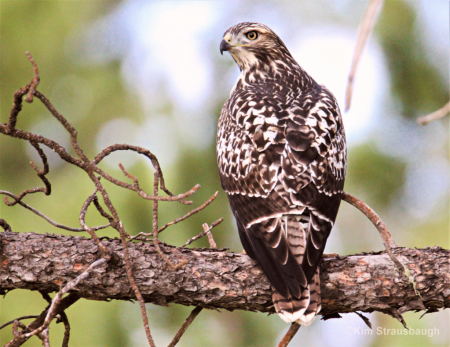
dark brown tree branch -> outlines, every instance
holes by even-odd
[[[401,319],[401,314],[408,311],[423,310],[433,310],[450,307],[450,251],[437,247],[420,249],[397,248],[392,251],[408,268],[417,284],[418,296],[408,278],[399,272],[389,256],[383,252],[323,259],[321,266],[322,314],[326,316],[337,313],[380,311]],[[247,256],[217,250],[177,248],[160,243],[160,248],[173,264],[185,263],[183,268],[172,272],[150,243],[127,243],[130,260],[133,265],[135,281],[145,302],[163,305],[170,303],[230,310],[243,310],[274,313],[271,287],[259,267]],[[93,240],[83,238],[57,235],[3,232],[0,236],[1,253],[0,292],[16,289],[39,290],[49,292],[58,292],[60,279],[72,280],[84,271],[91,263],[100,258],[99,248]],[[103,246],[118,255],[122,261],[117,266],[102,264],[99,271],[80,282],[72,291],[82,298],[98,300],[118,299],[123,300],[136,299],[130,288],[124,265],[124,246],[119,240],[102,240]]]

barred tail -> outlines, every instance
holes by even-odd
[[[300,298],[293,297],[290,293],[287,298],[282,296],[274,290],[273,296],[272,296],[276,312],[279,314],[280,318],[287,322],[295,322],[307,326],[311,324],[321,309],[320,283],[319,268],[317,268],[314,275],[310,281],[307,287],[303,289]],[[309,228],[304,227],[297,217],[289,216],[285,216],[283,225],[286,232],[290,248],[298,263],[302,263],[305,250],[308,230]]]
[[[297,321],[298,324],[308,326],[313,322],[316,316],[317,316],[321,309],[320,283],[319,268],[317,268],[316,272],[311,280],[309,285],[309,289],[310,299],[308,307],[303,314]]]

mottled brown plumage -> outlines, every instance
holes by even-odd
[[[217,143],[217,156],[222,187],[228,194],[230,205],[236,220],[242,244],[249,256],[258,261],[274,289],[274,305],[281,318],[289,322],[295,321],[308,326],[320,310],[320,288],[318,266],[340,205],[346,170],[346,145],[345,134],[338,104],[331,92],[314,81],[297,63],[279,37],[266,26],[256,23],[241,23],[227,30],[221,43],[221,52],[228,50],[241,69],[241,74],[221,112],[218,128]]]

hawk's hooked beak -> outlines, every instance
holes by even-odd
[[[228,51],[230,50],[232,46],[224,39],[221,41],[220,48],[220,52],[223,56],[223,51]]]

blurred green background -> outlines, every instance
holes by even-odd
[[[90,158],[108,145],[118,142],[145,146],[157,155],[162,165],[167,187],[176,193],[185,192],[198,182],[202,187],[193,198],[196,208],[218,189],[219,197],[210,207],[181,224],[172,227],[160,236],[166,242],[178,246],[201,231],[202,223],[211,223],[223,215],[225,221],[213,231],[218,246],[237,252],[242,250],[225,194],[221,191],[215,156],[215,130],[219,112],[240,71],[229,55],[219,56],[219,45],[223,32],[240,21],[257,21],[268,25],[284,40],[301,66],[336,94],[343,110],[343,97],[359,22],[368,1],[343,0],[291,1],[246,1],[229,1],[0,1],[0,102],[1,122],[7,121],[14,91],[30,81],[33,72],[23,52],[30,51],[38,64],[41,76],[39,89],[78,130],[80,143]],[[444,0],[387,1],[357,72],[352,109],[344,115],[349,147],[349,163],[345,190],[364,200],[381,215],[399,245],[409,247],[439,246],[449,248],[449,204],[448,117],[420,128],[415,122],[416,118],[442,107],[448,100],[449,3]],[[344,315],[343,319],[316,320],[311,327],[300,329],[291,346],[449,346],[449,312],[440,312],[419,318],[420,314],[406,313],[404,318],[411,328],[438,329],[439,333],[417,336],[378,336],[376,328],[401,328],[400,322],[379,313],[367,314],[374,327],[373,334],[365,335],[356,330],[366,325],[354,314]],[[83,300],[67,310],[72,329],[70,346],[147,346],[138,305],[127,302],[94,302]],[[180,341],[179,346],[274,346],[289,327],[276,316],[244,312],[218,312],[204,310]],[[79,210],[94,187],[81,171],[62,162],[53,153],[49,153],[51,170],[48,176],[53,188],[52,196],[33,195],[24,200],[60,223],[77,227]],[[382,242],[376,230],[359,211],[343,203],[326,252],[345,254],[383,249]],[[33,148],[23,141],[0,136],[0,188],[16,193],[41,184],[28,162],[37,158]],[[106,185],[129,234],[151,230],[151,202],[139,199],[135,193]],[[163,307],[147,305],[151,328],[157,346],[167,345],[192,308],[179,306]],[[40,133],[69,147],[69,137],[38,101],[25,106],[19,118],[18,128]],[[46,305],[38,293],[16,290],[0,299],[0,323],[22,315],[39,314]],[[0,214],[16,232],[69,233],[55,228],[20,206],[8,207],[1,204]],[[151,191],[152,170],[148,163],[133,153],[112,155],[102,166],[117,177],[124,178],[117,165],[121,161],[131,173],[139,177],[143,187]],[[175,203],[160,203],[160,225],[185,214],[191,207]],[[63,326],[52,323],[50,333],[52,345],[62,342]],[[10,327],[0,331],[0,345],[12,338]],[[104,224],[91,210],[87,220],[90,225]],[[32,337],[25,346],[41,346],[40,340]],[[114,231],[108,229],[98,234],[115,237]],[[206,240],[199,240],[194,246],[207,246]]]

